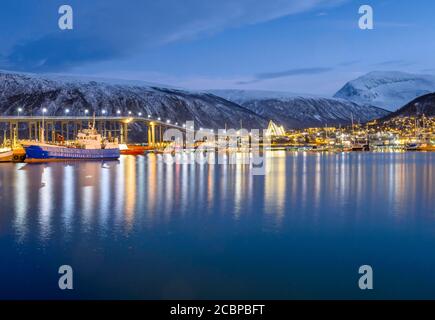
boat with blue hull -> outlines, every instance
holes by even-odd
[[[117,139],[108,139],[104,138],[95,130],[94,125],[88,129],[83,130],[79,132],[75,141],[65,143],[64,141],[58,141],[58,143],[46,143],[43,141],[23,145],[26,153],[26,162],[66,161],[73,160],[117,160],[120,156],[120,151],[118,141]],[[44,136],[42,132],[42,137]]]
[[[62,147],[47,145],[33,145],[25,147],[26,153],[26,162],[34,162],[38,160],[47,161],[52,161],[59,160],[57,161],[68,160],[115,160],[119,158],[120,154],[120,149],[82,149],[66,147]]]

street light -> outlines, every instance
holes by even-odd
[[[140,111],[138,115],[139,115],[140,118],[142,115],[142,113]]]
[[[102,110],[102,114],[105,115],[106,114],[106,110]]]
[[[133,113],[130,111],[128,111],[128,114],[131,115]]]
[[[90,110],[86,109],[84,111],[85,115],[87,115],[89,111]]]
[[[22,108],[18,108],[17,112],[18,110],[18,116],[19,118],[21,111],[22,113]]]
[[[170,122],[169,118],[166,122],[169,124]]]
[[[148,115],[148,118],[151,118],[151,115]]]
[[[65,112],[67,114],[69,114],[70,110],[68,109],[66,109]]]
[[[45,141],[45,114],[47,111],[46,107],[45,109],[44,107],[42,110],[42,116],[43,114],[42,121],[42,128],[40,140],[43,142]]]
[[[117,114],[120,115],[121,113],[121,111],[119,110],[117,110]]]
[[[161,119],[162,118],[158,117],[158,121],[161,121]]]

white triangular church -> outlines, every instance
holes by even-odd
[[[279,126],[277,125],[271,120],[266,131],[266,135],[269,136],[285,136],[285,130],[283,126]]]

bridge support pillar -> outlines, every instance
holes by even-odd
[[[155,140],[156,140],[155,136],[156,136],[155,124],[151,123],[149,127],[148,128],[148,145],[150,146],[154,146],[156,142]]]
[[[55,122],[52,122],[50,123],[51,127],[51,137],[53,144],[56,140],[56,135],[55,126]]]
[[[121,143],[126,144],[128,143],[128,123],[124,122],[123,121],[120,125],[120,129]]]

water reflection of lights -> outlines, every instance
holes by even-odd
[[[164,169],[165,171],[164,182],[162,182],[164,189],[163,193],[164,197],[163,205],[164,209],[163,210],[166,218],[169,219],[169,215],[170,215],[173,203],[175,201],[174,196],[175,196],[174,191],[174,171],[175,165],[166,165]]]
[[[149,220],[152,220],[156,210],[157,200],[158,195],[157,190],[157,184],[159,183],[157,179],[157,167],[158,161],[157,156],[153,154],[149,154],[147,157],[147,163],[146,161],[147,169],[147,181],[145,182],[146,186],[146,193],[147,197],[146,198],[147,216]]]
[[[98,228],[106,234],[113,231],[111,223],[127,229],[142,223],[148,227],[179,218],[188,219],[193,214],[207,213],[225,216],[227,212],[238,221],[244,220],[243,214],[252,212],[263,214],[268,224],[278,227],[283,226],[285,215],[305,214],[304,219],[312,218],[316,224],[320,221],[319,213],[330,212],[329,220],[334,213],[341,221],[367,218],[381,206],[387,208],[385,214],[398,220],[406,214],[415,215],[434,214],[428,207],[432,200],[434,172],[431,154],[425,158],[418,154],[401,153],[321,154],[289,153],[282,151],[266,154],[267,175],[257,177],[252,176],[249,165],[226,164],[220,165],[198,164],[179,164],[167,165],[154,154],[143,157],[124,157],[109,167],[96,163],[59,164],[14,166],[19,170],[7,172],[5,168],[0,177],[4,199],[11,198],[9,212],[13,211],[13,229],[17,242],[27,241],[35,229],[44,242],[56,232],[72,236],[75,225],[80,231],[91,232]],[[34,218],[38,224],[31,228]],[[35,217],[31,214],[36,207]],[[80,228],[80,221],[85,228]]]
[[[265,208],[265,213],[269,215],[274,215],[276,224],[280,225],[284,216],[285,212],[286,190],[286,151],[274,151],[275,155],[271,156],[269,151],[266,156],[270,158],[266,163],[266,172],[269,173],[264,176],[265,182],[264,196]]]
[[[121,157],[118,165],[116,166],[114,187],[116,191],[114,191],[114,198],[115,218],[117,224],[122,224],[123,220],[123,216],[125,197],[125,173],[126,159],[125,157]]]
[[[133,222],[136,206],[136,200],[137,196],[136,191],[136,176],[137,178],[136,169],[136,157],[132,156],[126,156],[124,164],[125,188],[125,206],[124,211],[125,219],[127,223],[127,228],[130,228]]]
[[[40,167],[42,170],[41,187],[39,190],[39,215],[38,220],[40,228],[40,237],[43,242],[49,239],[51,230],[51,219],[53,207],[53,190],[52,168],[47,166],[46,168]]]
[[[15,187],[14,193],[15,211],[15,219],[14,223],[17,235],[17,241],[21,242],[25,239],[28,229],[27,223],[28,205],[28,197],[27,193],[28,189],[27,180],[27,175],[25,170],[19,170],[22,169],[22,165],[18,165],[15,174],[15,181],[14,185]]]
[[[78,188],[80,188],[81,208],[82,218],[81,220],[83,228],[88,231],[92,224],[92,219],[94,215],[95,187],[100,178],[99,171],[100,168],[96,166],[94,162],[85,162],[79,166]]]
[[[109,168],[102,168],[101,171],[99,185],[99,222],[102,230],[107,230],[107,226],[109,218],[110,212],[111,200],[112,194],[111,189],[112,189],[110,177],[111,171]]]
[[[75,177],[74,167],[71,165],[65,165],[63,171],[63,198],[62,196],[63,204],[63,223],[66,233],[66,234],[70,234],[72,230],[73,221],[73,217],[75,210],[76,201],[75,194],[75,181],[76,175]]]

